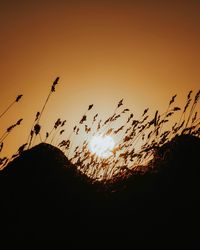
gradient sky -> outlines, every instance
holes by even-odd
[[[48,129],[58,117],[68,120],[69,125],[76,123],[90,103],[95,103],[95,111],[100,112],[103,116],[111,113],[119,100],[123,98],[126,107],[137,113],[141,113],[146,107],[150,107],[153,113],[157,109],[164,111],[172,95],[178,94],[177,104],[183,104],[185,97],[190,89],[197,91],[200,85],[200,76],[199,72],[200,60],[200,1],[196,0],[128,1],[124,0],[118,1],[94,1],[64,1],[20,0],[16,1],[0,0],[0,35],[1,39],[0,54],[1,59],[0,104],[0,112],[4,110],[9,103],[13,101],[18,94],[23,94],[24,98],[1,120],[0,129],[1,133],[10,125],[20,118],[24,118],[23,125],[15,130],[12,135],[6,140],[7,150],[14,151],[26,140],[36,112],[40,110],[54,78],[60,76],[60,84],[50,102],[44,116],[44,122]]]

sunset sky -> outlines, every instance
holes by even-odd
[[[60,75],[60,82],[45,111],[43,122],[48,130],[57,118],[67,119],[70,128],[77,122],[90,104],[94,104],[94,111],[98,112],[104,116],[111,114],[119,100],[123,98],[125,106],[131,109],[133,113],[140,113],[148,106],[154,113],[156,109],[163,111],[167,108],[168,102],[172,95],[178,94],[177,104],[182,106],[189,90],[197,91],[200,86],[200,0],[171,0],[165,1],[141,0],[137,1],[115,0],[84,1],[38,0],[0,0],[0,34],[1,38],[0,55],[1,59],[0,106],[0,113],[15,99],[18,94],[24,94],[23,99],[12,108],[0,121],[0,129],[1,135],[7,127],[14,123],[20,118],[25,118],[21,126],[15,129],[5,142],[5,154],[15,151],[26,140],[36,112],[41,109],[53,81],[56,77]]]

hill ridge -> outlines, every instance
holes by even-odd
[[[66,238],[75,239],[84,235],[91,235],[95,236],[95,232],[103,231],[111,234],[120,233],[124,235],[132,234],[136,239],[155,234],[164,234],[170,229],[172,234],[176,235],[177,230],[183,234],[196,233],[190,228],[198,225],[199,193],[199,166],[200,138],[184,135],[176,138],[156,151],[155,157],[152,161],[150,170],[145,173],[136,172],[126,177],[113,182],[94,183],[88,177],[79,173],[66,157],[60,149],[48,144],[40,144],[23,153],[15,159],[0,173],[1,197],[2,201],[1,212],[3,234],[18,239],[34,238],[39,239],[61,239]]]

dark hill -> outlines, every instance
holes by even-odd
[[[0,173],[1,197],[1,222],[2,236],[14,239],[28,239],[32,240],[39,239],[58,240],[63,239],[71,242],[76,245],[83,244],[76,240],[83,238],[89,243],[91,238],[116,238],[120,237],[126,241],[133,241],[150,237],[162,238],[166,240],[188,238],[194,240],[197,233],[194,227],[199,226],[199,170],[200,138],[185,135],[177,137],[162,147],[155,153],[155,157],[150,164],[150,170],[146,173],[133,173],[125,178],[105,183],[94,183],[84,175],[80,174],[59,149],[44,143],[22,153],[22,155],[14,160]]]

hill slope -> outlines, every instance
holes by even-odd
[[[151,170],[144,174],[133,173],[126,178],[120,179],[114,182],[100,183],[93,183],[85,176],[81,175],[60,150],[48,144],[41,144],[25,152],[8,165],[0,174],[1,208],[2,236],[15,239],[64,239],[74,242],[78,238],[83,237],[88,240],[92,237],[101,238],[106,235],[110,237],[118,235],[134,240],[150,237],[167,237],[171,238],[185,235],[195,237],[194,225],[198,226],[199,214],[199,167],[200,139],[186,135],[177,137],[159,149],[150,165]]]

